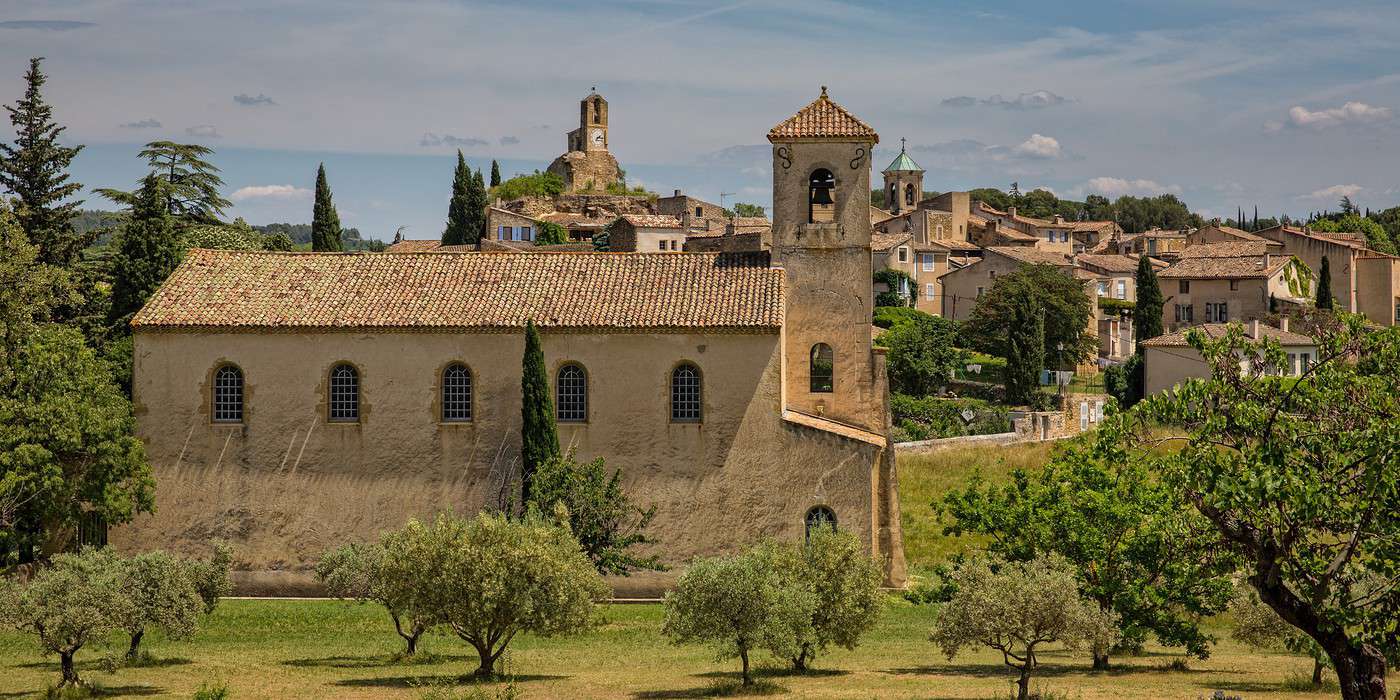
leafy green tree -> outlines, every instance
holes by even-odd
[[[1135,278],[1135,291],[1136,303],[1133,313],[1133,320],[1135,340],[1139,344],[1146,340],[1163,335],[1163,317],[1164,297],[1153,265],[1148,255],[1139,256],[1138,268]]]
[[[1115,220],[1115,213],[1111,203],[1106,197],[1091,194],[1086,196],[1084,203],[1084,215],[1087,220],[1102,221],[1110,221]]]
[[[78,519],[90,514],[113,524],[128,522],[135,513],[152,511],[154,503],[154,481],[141,443],[135,436],[130,403],[113,382],[108,365],[99,359],[76,330],[48,324],[27,335],[16,350],[0,398],[0,478],[9,481],[24,504],[19,511],[17,528],[42,534],[44,555],[57,553],[70,546]]]
[[[571,453],[550,458],[539,465],[532,477],[528,505],[534,505],[540,513],[553,513],[561,504],[566,512],[566,522],[585,554],[601,574],[625,576],[636,570],[665,570],[657,555],[643,556],[630,550],[657,542],[643,532],[657,513],[655,506],[644,509],[634,504],[621,487],[621,470],[608,471],[602,458],[579,464]]]
[[[525,345],[522,363],[522,445],[521,449],[522,465],[522,501],[531,501],[534,475],[541,466],[559,457],[560,451],[553,407],[541,344],[540,332],[532,320],[527,322],[525,333]]]
[[[60,554],[52,558],[50,565],[39,569],[27,583],[5,582],[0,602],[0,617],[17,629],[35,634],[43,652],[59,656],[62,676],[58,687],[83,686],[74,664],[74,655],[86,645],[122,628],[123,621],[132,617],[133,600],[125,588],[127,581],[126,566],[112,550],[86,549],[77,554]]]
[[[970,317],[963,325],[963,335],[974,349],[1001,357],[1008,357],[1010,336],[1017,307],[1027,303],[1031,308],[1044,310],[1044,354],[1060,366],[1068,366],[1093,356],[1097,349],[1097,337],[1085,332],[1093,312],[1093,304],[1082,283],[1054,267],[1047,265],[1029,265],[1009,275],[1001,276],[976,304]]]
[[[1324,255],[1321,261],[1321,265],[1315,303],[1316,308],[1330,310],[1334,308],[1334,298],[1331,289],[1331,281],[1330,266],[1328,257]]]
[[[471,228],[473,220],[470,210],[471,199],[470,190],[472,186],[472,174],[466,163],[460,148],[457,153],[457,164],[455,169],[446,227],[441,240],[444,245],[464,245],[471,239]]]
[[[1059,211],[1059,201],[1055,194],[1047,190],[1041,189],[1036,189],[1022,196],[1017,203],[1018,215],[1044,219],[1052,219]]]
[[[445,565],[446,547],[454,544],[453,540],[432,537],[429,529],[411,525],[385,535],[379,543],[362,545],[350,544],[328,552],[317,565],[316,575],[332,597],[376,603],[384,607],[391,618],[396,632],[406,644],[406,656],[416,655],[420,637],[439,622],[430,588]]]
[[[121,620],[121,628],[131,636],[126,659],[133,662],[139,658],[139,646],[148,628],[160,628],[170,639],[187,639],[193,636],[205,606],[195,582],[189,561],[161,551],[153,551],[139,554],[122,561],[125,593],[130,597],[131,605],[126,607],[127,616]]]
[[[500,185],[502,181],[499,165],[497,161],[493,159],[491,163],[489,186],[490,188],[494,188]]]
[[[1331,666],[1325,653],[1317,643],[1281,619],[1273,609],[1262,603],[1252,589],[1240,591],[1231,605],[1230,612],[1235,624],[1231,636],[1235,640],[1260,649],[1271,650],[1282,648],[1292,653],[1307,656],[1313,660],[1311,682],[1314,687],[1322,687],[1324,680],[1324,670]]]
[[[967,353],[955,346],[958,335],[957,323],[948,319],[927,315],[916,315],[910,321],[892,326],[879,340],[888,350],[887,371],[892,391],[913,396],[926,396],[936,393],[948,383],[954,371],[966,363]]]
[[[220,598],[231,594],[233,587],[229,577],[232,561],[232,547],[224,540],[215,540],[212,544],[212,551],[209,559],[193,559],[185,561],[196,590],[203,602],[205,614],[211,614],[216,608]]]
[[[156,141],[148,143],[138,156],[147,160],[153,176],[164,182],[165,212],[182,223],[217,224],[225,209],[233,205],[219,194],[224,184],[219,169],[207,160],[214,150],[198,144],[181,144],[169,141]],[[129,192],[108,188],[99,188],[96,193],[134,210],[141,192]],[[142,188],[146,186],[144,178]]]
[[[1128,415],[1139,414],[1135,429],[1152,464],[1213,525],[1224,545],[1241,558],[1247,578],[1262,600],[1285,621],[1316,641],[1333,663],[1344,700],[1379,700],[1386,697],[1387,657],[1400,657],[1395,627],[1400,606],[1400,580],[1395,576],[1400,547],[1400,436],[1400,329],[1371,330],[1361,316],[1344,314],[1336,324],[1316,330],[1317,358],[1297,382],[1281,382],[1272,374],[1289,364],[1283,349],[1276,341],[1252,342],[1238,324],[1216,340],[1191,331],[1186,338],[1211,367],[1211,378],[1188,380],[1171,393],[1151,397]],[[1164,453],[1150,449],[1165,438],[1146,435],[1149,420],[1153,427],[1176,426],[1179,450]]]
[[[750,653],[767,648],[781,658],[794,659],[802,655],[802,641],[810,631],[817,602],[816,593],[787,574],[793,567],[791,550],[772,543],[764,543],[734,556],[696,559],[665,596],[662,634],[675,644],[698,643],[713,646],[719,659],[740,658],[742,685],[752,685]]]
[[[556,223],[548,221],[538,221],[535,245],[555,245],[564,244],[569,242],[567,229]]]
[[[981,201],[993,208],[1004,211],[1015,205],[1015,199],[1007,193],[1001,190],[993,188],[977,188],[969,191],[970,200]]]
[[[766,209],[760,205],[738,202],[734,206],[734,211],[737,217],[766,217]]]
[[[812,610],[811,620],[799,641],[797,654],[790,659],[795,670],[805,670],[818,653],[833,645],[852,650],[858,645],[860,637],[874,627],[880,617],[884,596],[880,589],[884,576],[880,565],[867,554],[859,539],[852,533],[819,526],[811,531],[805,544],[795,558],[796,565],[789,573],[796,584],[807,586],[815,596],[816,604]]]
[[[1048,555],[1025,562],[1007,562],[994,557],[979,556],[962,563],[951,575],[957,591],[940,607],[931,638],[951,661],[965,647],[988,647],[1001,653],[1005,664],[1019,672],[1017,699],[1028,700],[1031,674],[1038,664],[1037,651],[1042,645],[1058,642],[1070,651],[1087,645],[1093,648],[1108,648],[1116,641],[1118,633],[1114,616],[1080,597],[1073,567],[1058,555]]]
[[[1105,391],[1116,399],[1120,407],[1127,408],[1131,407],[1141,400],[1145,386],[1145,369],[1142,352],[1139,351],[1130,356],[1123,364],[1107,367],[1104,374]]]
[[[60,303],[71,299],[67,271],[41,262],[38,249],[29,242],[6,201],[0,197],[0,392],[8,385],[10,360],[23,340],[37,327],[48,319],[53,308]],[[5,563],[0,557],[0,567]]]
[[[1012,304],[1006,352],[1007,365],[1004,378],[1007,402],[1013,405],[1037,406],[1041,403],[1039,389],[1040,374],[1045,365],[1044,339],[1045,335],[1045,317],[1042,309],[1037,307],[1035,297],[1021,290]]]
[[[47,78],[40,69],[42,58],[32,58],[25,76],[26,92],[13,106],[5,106],[16,134],[14,144],[0,143],[0,185],[14,193],[19,199],[17,214],[20,226],[31,243],[39,249],[39,262],[65,268],[72,266],[83,248],[93,236],[80,236],[74,230],[72,222],[83,201],[69,198],[81,190],[82,184],[69,181],[68,167],[83,146],[67,147],[60,144],[59,137],[67,129],[54,123],[51,106],[43,99],[42,90]]]
[[[514,520],[499,514],[479,513],[475,518],[464,521],[441,515],[431,527],[411,522],[406,530],[425,529],[426,548],[442,553],[442,566],[436,570],[435,602],[430,606],[451,629],[478,652],[480,664],[474,674],[483,677],[494,675],[497,661],[517,634],[526,632],[546,637],[573,634],[587,630],[594,622],[594,601],[609,594],[608,587],[567,529],[548,523],[533,513]]]
[[[1199,228],[1205,223],[1200,216],[1192,213],[1189,209],[1175,194],[1164,194],[1153,197],[1122,196],[1115,200],[1111,210],[1125,232],[1137,233],[1154,228],[1160,228],[1166,230],[1179,230],[1191,227]]]
[[[177,266],[183,253],[179,236],[165,205],[168,184],[153,175],[148,175],[137,197],[129,220],[123,228],[113,266],[112,301],[109,319],[120,335],[126,335],[126,324]]]
[[[552,197],[563,193],[565,186],[563,178],[555,173],[536,171],[531,174],[524,174],[515,176],[492,188],[490,195],[497,198],[508,201],[530,196],[543,197]]]
[[[1120,618],[1123,635],[1121,649],[1140,650],[1148,632],[1166,646],[1185,646],[1189,654],[1206,659],[1212,639],[1201,628],[1201,618],[1223,612],[1231,597],[1235,560],[1214,546],[1213,530],[1176,492],[1156,477],[1147,464],[1124,446],[1127,437],[1119,423],[1107,422],[1095,433],[1078,438],[1056,453],[1037,476],[1016,469],[1009,484],[990,484],[977,473],[961,488],[946,494],[939,512],[950,520],[944,534],[987,536],[991,552],[1015,561],[1028,561],[1041,554],[1061,555],[1073,566],[1081,595]],[[1094,668],[1108,668],[1109,648],[1094,648]]]
[[[313,209],[312,236],[312,251],[338,252],[342,250],[341,226],[338,214],[332,200],[332,195],[326,179],[324,164],[318,166],[315,190],[315,197]]]

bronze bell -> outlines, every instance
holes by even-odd
[[[835,203],[830,194],[831,188],[828,186],[814,186],[812,189],[811,203],[815,205],[829,205]]]

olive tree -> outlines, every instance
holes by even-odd
[[[380,543],[346,545],[327,553],[318,565],[316,571],[317,576],[332,597],[380,604],[391,617],[396,632],[405,642],[407,656],[415,655],[421,635],[436,624],[432,611],[423,605],[423,587],[433,574],[427,563],[441,560],[441,552],[434,553],[424,552],[423,529],[411,526],[386,535]]]
[[[517,634],[525,631],[543,636],[574,634],[590,628],[595,620],[594,601],[607,595],[610,590],[568,530],[543,519],[532,511],[519,519],[509,519],[503,515],[482,513],[467,521],[443,514],[430,526],[412,521],[404,531],[427,561],[421,583],[431,594],[427,607],[479,653],[479,665],[474,674],[481,677],[494,675],[497,661]]]
[[[1040,556],[1027,562],[1007,561],[993,555],[980,555],[963,562],[951,575],[956,590],[949,601],[940,607],[931,638],[951,660],[965,647],[984,646],[1000,652],[1006,665],[1019,671],[1017,700],[1028,700],[1031,673],[1037,664],[1037,649],[1043,644],[1058,643],[1071,650],[1086,646],[1108,649],[1118,637],[1116,616],[1080,596],[1074,571],[1068,561],[1057,555]]]
[[[216,540],[213,544],[213,551],[208,559],[193,559],[186,562],[188,569],[196,590],[203,602],[205,614],[212,614],[216,607],[220,598],[227,596],[232,592],[232,583],[229,576],[232,562],[232,548],[226,541]]]
[[[696,559],[664,599],[663,634],[675,644],[694,643],[707,644],[714,648],[719,660],[740,658],[742,684],[751,686],[750,655],[754,650],[767,648],[781,658],[796,659],[803,655],[802,642],[808,640],[818,596],[808,587],[796,583],[791,573],[798,565],[791,550],[772,543],[765,543],[733,556]]]
[[[130,600],[120,625],[131,638],[126,657],[129,662],[138,658],[140,644],[148,628],[160,628],[172,639],[189,639],[196,630],[201,612],[205,609],[205,604],[195,584],[194,573],[189,561],[162,551],[155,551],[140,554],[123,561],[123,587]]]
[[[1313,662],[1311,681],[1314,686],[1321,686],[1324,680],[1323,673],[1331,664],[1322,648],[1313,640],[1285,622],[1251,590],[1241,590],[1229,609],[1235,623],[1232,636],[1235,640],[1251,646],[1263,649],[1283,648],[1293,653],[1310,657]]]
[[[875,625],[882,611],[883,594],[879,590],[884,577],[881,566],[866,553],[858,537],[851,533],[823,527],[813,529],[806,543],[794,558],[796,565],[789,570],[795,584],[807,587],[815,597],[816,604],[812,610],[809,623],[800,638],[796,655],[790,657],[795,670],[805,670],[818,653],[833,645],[854,650],[861,636]]]
[[[59,655],[62,676],[59,686],[82,685],[74,664],[74,655],[87,644],[122,628],[124,621],[132,617],[133,600],[126,590],[127,574],[125,563],[110,550],[85,549],[81,553],[56,555],[27,582],[6,584],[0,604],[0,616],[13,627],[36,635],[42,652]]]

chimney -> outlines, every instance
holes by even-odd
[[[1012,206],[1008,208],[1008,215],[1011,217],[1015,217],[1017,212],[1016,206]]]
[[[1257,318],[1249,321],[1248,331],[1248,335],[1251,339],[1258,340],[1260,337],[1260,322]]]
[[[1279,328],[1281,331],[1288,332],[1289,330],[1290,320],[1288,316],[1285,315],[1280,318],[1279,324]]]
[[[680,197],[682,193],[683,192],[679,189],[675,189],[674,192],[673,196],[676,197]]]

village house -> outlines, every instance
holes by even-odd
[[[1221,323],[1258,319],[1277,311],[1284,305],[1304,305],[1310,300],[1314,284],[1311,271],[1293,256],[1264,254],[1233,254],[1262,250],[1258,243],[1224,243],[1195,246],[1186,249],[1177,261],[1158,273],[1164,299],[1163,327],[1169,331],[1204,323]]]
[[[1176,259],[1187,246],[1187,230],[1165,230],[1154,228],[1141,233],[1116,235],[1101,241],[1098,246],[1090,249],[1094,253],[1146,255],[1171,262]]]
[[[1121,255],[1082,254],[1073,257],[1077,268],[1076,273],[1080,278],[1088,280],[1094,295],[1094,323],[1100,343],[1099,358],[1109,362],[1122,362],[1135,353],[1136,347],[1132,315],[1136,302],[1136,278],[1139,262],[1135,256]],[[1153,260],[1154,268],[1163,268],[1166,264]]]
[[[686,233],[681,222],[677,217],[666,215],[651,215],[623,214],[608,227],[608,250],[612,252],[681,252],[686,242]]]
[[[638,504],[656,506],[652,550],[670,564],[736,550],[763,536],[800,541],[809,528],[835,522],[860,537],[894,586],[905,580],[883,350],[871,345],[870,153],[879,135],[828,97],[821,96],[771,130],[774,205],[771,250],[749,253],[671,253],[607,253],[299,253],[193,250],[133,320],[133,395],[138,427],[157,476],[157,509],[110,533],[119,549],[192,551],[216,536],[233,542],[239,591],[264,593],[312,590],[311,568],[327,548],[372,538],[412,517],[501,506],[519,488],[520,368],[526,322],[540,326],[561,444],[585,461],[603,457]],[[614,581],[621,595],[654,594],[674,579],[676,569]]]
[[[1367,247],[1364,239],[1342,234],[1329,234],[1285,226],[1277,226],[1259,231],[1258,236],[1281,243],[1283,253],[1303,261],[1313,272],[1315,277],[1320,274],[1322,258],[1328,258],[1332,294],[1340,310],[1363,314],[1376,325],[1388,326],[1400,323],[1400,258],[1377,252]]]
[[[1062,253],[1018,246],[986,247],[982,258],[966,266],[949,272],[942,276],[944,294],[942,315],[947,318],[961,321],[969,318],[977,302],[992,286],[998,277],[1016,272],[1026,265],[1042,264],[1054,266],[1068,274],[1073,274],[1074,264],[1070,257]]]
[[[1211,368],[1196,350],[1186,340],[1187,327],[1143,341],[1144,391],[1146,395],[1156,394],[1169,389],[1190,378],[1207,378],[1211,376]],[[1243,333],[1251,340],[1273,339],[1284,347],[1287,367],[1276,373],[1285,376],[1301,376],[1318,356],[1316,342],[1311,338],[1289,330],[1288,316],[1282,316],[1279,327],[1270,326],[1256,319],[1244,324]],[[1191,327],[1201,332],[1208,338],[1220,338],[1228,331],[1229,324],[1209,323]],[[1243,358],[1240,367],[1247,372],[1253,370]]]

